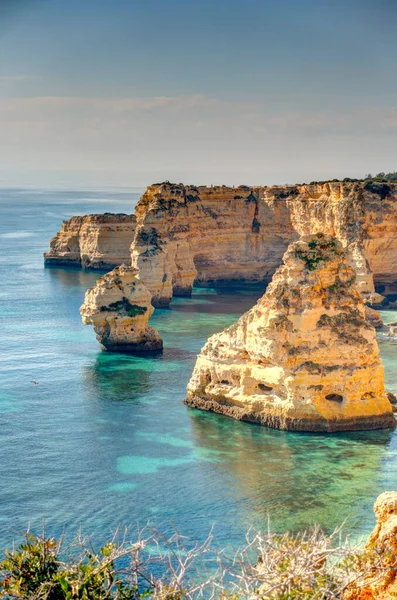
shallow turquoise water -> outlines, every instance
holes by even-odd
[[[29,523],[38,528],[45,517],[48,531],[59,533],[65,525],[71,535],[80,527],[100,541],[119,524],[134,524],[152,518],[160,525],[172,520],[181,532],[202,539],[214,523],[218,541],[240,541],[248,525],[266,526],[270,514],[273,530],[297,529],[318,521],[329,530],[346,518],[348,530],[356,535],[368,532],[373,525],[372,504],[379,492],[397,488],[397,434],[391,431],[345,434],[329,436],[280,432],[185,408],[181,401],[198,352],[209,335],[224,328],[250,307],[263,290],[259,288],[196,289],[192,300],[176,299],[171,310],[157,310],[152,321],[166,342],[164,356],[155,358],[137,358],[101,352],[91,328],[82,326],[78,311],[86,289],[94,283],[99,274],[70,269],[43,269],[42,254],[63,218],[90,212],[130,212],[139,194],[70,192],[59,193],[0,191],[0,332],[0,544],[5,545]],[[380,339],[389,391],[397,392],[397,344]]]

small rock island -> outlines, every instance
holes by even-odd
[[[281,429],[318,432],[331,432],[353,430],[367,430],[393,427],[395,423],[391,405],[384,389],[384,375],[374,328],[365,318],[365,305],[357,288],[356,275],[351,265],[347,251],[335,237],[319,233],[305,236],[290,245],[266,292],[256,305],[230,327],[209,339],[198,357],[185,401],[189,406],[220,413],[237,419],[249,421]]]
[[[151,301],[151,294],[138,277],[138,272],[136,268],[121,265],[99,279],[94,287],[89,289],[86,293],[84,302],[80,309],[84,324],[93,325],[99,342],[109,351],[121,352],[135,354],[143,354],[159,352],[163,347],[163,342],[156,329],[148,326],[148,321],[154,310]]]

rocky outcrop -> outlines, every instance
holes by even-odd
[[[121,264],[130,264],[130,247],[135,235],[136,223],[135,215],[105,213],[101,214],[73,217],[69,220],[63,222],[61,230],[50,242],[50,250],[44,254],[45,265],[50,266],[58,265],[83,267],[94,269],[110,269]]]
[[[376,525],[369,538],[360,560],[357,560],[357,566],[361,571],[343,595],[343,600],[391,600],[397,596],[397,492],[385,492],[378,497],[374,506],[374,510],[377,521]]]
[[[379,291],[397,300],[397,183],[361,182],[333,182],[306,185],[261,187],[191,186],[167,183],[149,186],[136,207],[136,232],[134,217],[111,215],[101,223],[94,223],[100,216],[77,217],[65,223],[60,233],[52,240],[50,252],[46,254],[46,264],[79,264],[95,268],[130,262],[127,247],[131,241],[131,264],[139,269],[141,279],[152,293],[154,305],[167,306],[173,295],[189,296],[194,281],[205,283],[236,280],[255,281],[268,281],[280,264],[288,244],[301,236],[320,232],[335,235],[349,251],[349,259],[357,274],[357,287],[370,304],[379,305],[383,298],[375,293],[374,279]]]
[[[210,338],[198,357],[185,401],[189,406],[217,412],[239,419],[255,422],[277,428],[306,431],[335,431],[384,428],[395,426],[391,405],[384,391],[384,376],[374,329],[365,318],[365,306],[357,288],[355,274],[350,264],[347,250],[332,236],[319,234],[304,237],[290,246],[283,259],[284,263],[277,271],[265,294],[252,309],[245,314],[232,326]]]
[[[397,322],[393,322],[386,324],[384,328],[386,331],[386,337],[394,339],[397,339]]]
[[[86,292],[85,299],[80,311],[84,324],[93,325],[99,341],[107,350],[137,354],[142,354],[161,351],[163,344],[157,331],[152,327],[148,327],[148,321],[154,310],[151,303],[151,294],[143,283],[139,280],[137,269],[123,265],[116,268],[99,279],[94,287]]]

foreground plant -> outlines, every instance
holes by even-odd
[[[248,532],[244,546],[236,551],[216,551],[211,533],[203,543],[192,543],[176,531],[170,537],[147,527],[138,533],[136,541],[128,541],[127,532],[121,537],[119,531],[108,544],[96,551],[88,538],[79,537],[66,549],[62,539],[58,541],[43,534],[39,536],[27,532],[24,541],[17,548],[7,552],[0,564],[0,598],[9,599],[50,600],[139,600],[149,595],[155,600],[192,600],[198,598],[233,600],[247,599],[254,600],[374,600],[367,586],[368,577],[373,582],[383,577],[391,565],[392,557],[352,546],[348,538],[343,538],[340,528],[328,536],[318,528],[298,535],[278,535]]]

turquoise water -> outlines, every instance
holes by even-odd
[[[181,403],[197,354],[209,335],[224,328],[252,305],[263,289],[238,286],[233,289],[196,289],[192,299],[175,299],[171,310],[157,310],[152,323],[164,337],[165,353],[158,358],[137,358],[101,352],[92,329],[81,324],[78,310],[86,289],[94,283],[99,274],[70,269],[43,269],[42,253],[64,217],[91,212],[130,212],[139,194],[1,190],[0,195],[0,334],[0,543],[2,548],[29,524],[39,528],[44,517],[48,531],[57,534],[65,527],[70,536],[81,527],[100,541],[121,524],[145,523],[148,518],[161,525],[172,520],[182,533],[202,539],[214,524],[218,542],[240,541],[248,525],[267,527],[268,515],[275,530],[297,529],[318,521],[329,530],[346,518],[346,528],[356,535],[368,532],[373,526],[372,504],[379,492],[397,488],[397,433],[387,431],[327,436],[280,432],[189,409]],[[397,392],[397,344],[380,339],[389,390]],[[397,313],[386,316],[397,320]]]

